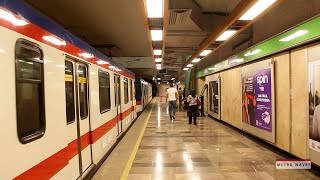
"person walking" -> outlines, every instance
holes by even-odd
[[[167,90],[166,96],[168,100],[169,108],[169,112],[170,120],[176,119],[175,118],[176,104],[176,102],[178,99],[178,92],[176,88],[174,88],[172,82],[170,85],[170,88],[168,89]]]
[[[183,95],[183,91],[181,90],[181,86],[178,91],[179,97],[179,107],[183,108],[182,107]]]
[[[196,121],[198,113],[198,96],[196,94],[194,89],[190,91],[190,95],[188,96],[187,101],[189,104],[188,110],[189,118],[189,124],[192,124],[192,116],[194,119],[194,125],[198,124],[196,122]]]

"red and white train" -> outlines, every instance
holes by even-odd
[[[82,179],[101,161],[117,142],[119,137],[123,134],[137,117],[137,113],[143,109],[152,99],[151,85],[142,79],[140,85],[142,91],[135,91],[135,86],[139,87],[139,82],[135,82],[135,75],[131,72],[113,62],[105,56],[43,16],[27,5],[21,0],[0,0],[0,75],[2,79],[2,93],[0,93],[0,107],[1,119],[0,134],[2,145],[0,157],[0,180],[15,179]]]

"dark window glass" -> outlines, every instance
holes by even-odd
[[[99,96],[100,108],[100,112],[103,113],[109,110],[110,110],[110,80],[109,73],[107,73],[103,71],[99,70]]]
[[[78,74],[78,80],[79,92],[80,110],[80,115],[81,119],[86,119],[88,116],[88,107],[87,88],[87,70],[86,66],[82,65],[79,65],[78,68],[77,72]]]
[[[124,78],[124,101],[126,105],[129,101],[129,97],[128,86],[128,79],[126,78]]]
[[[133,101],[133,90],[132,85],[132,81],[130,78],[129,82],[130,96],[130,101]]]
[[[66,61],[65,64],[65,84],[66,102],[66,112],[67,124],[73,123],[75,120],[75,114],[74,95],[74,80],[73,63],[69,61]]]
[[[32,141],[43,136],[45,129],[45,116],[43,82],[43,54],[41,49],[39,45],[23,39],[19,39],[16,44],[15,54],[16,56],[16,102],[17,120],[17,124],[18,136],[21,143],[27,143]]]
[[[120,96],[121,98],[120,93],[120,77],[118,76],[114,76],[114,87],[115,97],[117,97],[115,101],[115,106],[119,106],[121,104],[119,104],[121,101]]]

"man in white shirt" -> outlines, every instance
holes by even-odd
[[[176,102],[178,99],[178,93],[177,89],[173,87],[173,84],[170,84],[170,88],[168,89],[167,90],[166,96],[168,100],[169,108],[169,112],[170,120],[176,119],[175,118]]]

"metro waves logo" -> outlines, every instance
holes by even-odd
[[[277,159],[276,162],[276,169],[311,169],[311,161],[309,159],[305,160],[301,159],[288,160],[284,159]]]

